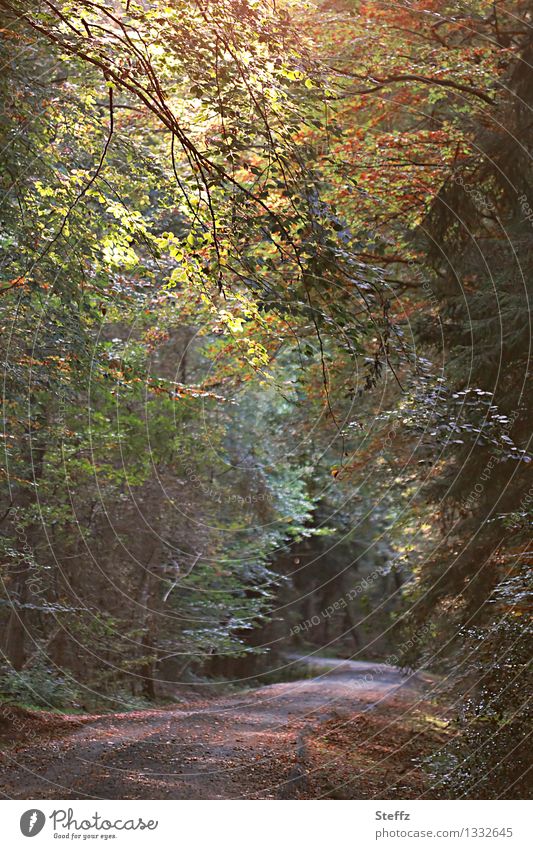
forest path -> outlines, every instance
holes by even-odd
[[[321,725],[333,720],[340,725],[386,704],[394,704],[399,714],[417,700],[419,693],[418,676],[406,677],[399,669],[383,664],[290,656],[293,661],[310,663],[318,675],[314,678],[271,685],[221,699],[168,710],[142,711],[91,718],[69,735],[3,752],[0,785],[3,798],[58,799],[96,798],[101,799],[266,799],[304,797],[307,778],[306,752],[307,740],[319,738]]]

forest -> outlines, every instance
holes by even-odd
[[[256,722],[264,690],[293,700],[296,686],[315,688],[304,713],[337,698],[335,681],[367,671],[366,686],[380,692],[380,708],[373,714],[354,713],[366,690],[346,698],[287,755],[290,714],[265,731],[266,748],[232,755],[235,771],[218,785],[158,786],[138,749],[132,755],[136,798],[323,798],[531,798],[530,692],[533,480],[531,473],[531,309],[533,266],[533,4],[519,0],[217,0],[1,0],[0,322],[2,361],[2,457],[0,475],[0,747],[22,739],[29,753],[11,756],[3,774],[3,798],[25,797],[24,762],[44,774],[35,752],[54,735],[111,721],[132,730],[152,716],[154,753],[164,748],[166,723],[181,747],[175,705],[236,705],[251,700]],[[103,774],[90,785],[49,756],[47,789],[35,784],[30,798],[67,798],[65,791],[104,798],[129,795]],[[247,790],[234,776],[259,750],[262,760]]]

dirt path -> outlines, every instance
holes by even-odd
[[[341,724],[386,705],[407,705],[416,702],[420,686],[416,676],[409,679],[392,666],[317,658],[312,661],[318,672],[315,678],[269,686],[211,702],[172,709],[108,715],[92,719],[73,732],[35,745],[7,750],[3,755],[0,771],[0,786],[3,798],[62,799],[99,798],[202,799],[265,799],[305,797],[308,767],[306,753],[308,741],[320,737],[320,730],[336,719]]]

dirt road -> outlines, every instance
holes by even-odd
[[[306,751],[309,741],[320,738],[321,730],[333,721],[341,725],[387,704],[416,703],[419,684],[415,677],[407,678],[395,667],[367,663],[316,658],[312,660],[316,678],[273,685],[213,701],[167,710],[143,711],[89,718],[78,729],[33,745],[4,751],[0,771],[0,786],[3,798],[62,799],[98,798],[103,799],[267,799],[305,797],[309,766]]]

